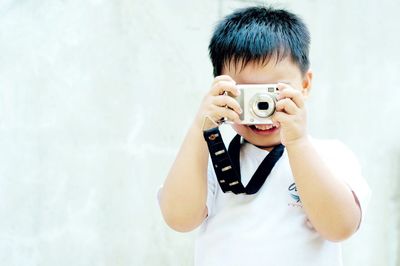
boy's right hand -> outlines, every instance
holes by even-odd
[[[211,89],[204,98],[201,105],[196,118],[196,123],[204,130],[216,127],[216,126],[222,118],[226,118],[233,122],[240,123],[239,115],[242,111],[240,106],[236,100],[232,97],[223,93],[228,92],[235,97],[239,96],[240,92],[236,87],[236,83],[230,76],[224,75],[215,77]]]

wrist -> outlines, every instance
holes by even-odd
[[[303,149],[311,146],[312,145],[308,135],[306,135],[301,137],[290,141],[286,141],[285,144],[286,149],[289,151],[289,150],[298,149]]]
[[[203,132],[203,131],[218,127],[220,127],[219,126],[218,122],[213,120],[213,119],[210,115],[202,114],[204,113],[200,113],[196,115],[195,120],[193,124],[199,131]]]

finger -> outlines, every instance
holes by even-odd
[[[218,82],[221,81],[228,81],[235,82],[236,85],[236,82],[228,75],[221,75],[216,77],[215,77],[213,81],[213,85]]]
[[[299,109],[297,105],[289,98],[285,98],[280,100],[276,103],[276,110],[278,111],[282,111],[290,115],[293,115],[298,113]]]
[[[216,106],[215,113],[218,114],[218,120],[224,117],[225,117],[229,120],[238,123],[240,123],[240,118],[238,114],[234,111],[228,108],[222,107],[220,107]]]
[[[211,90],[211,95],[215,96],[224,94],[224,92],[226,92],[230,93],[234,96],[239,96],[240,93],[236,86],[236,83],[231,81],[217,81],[219,82],[215,83]]]
[[[213,97],[212,103],[220,107],[228,107],[233,110],[240,114],[242,113],[242,110],[238,102],[233,98],[229,96],[225,95],[220,95]]]
[[[274,121],[278,122],[283,125],[289,122],[291,118],[291,115],[285,113],[280,111],[276,111],[273,116],[272,119]]]
[[[300,91],[292,88],[290,87],[286,87],[282,89],[281,88],[278,96],[278,100],[286,98],[290,98],[299,108],[303,108],[304,106],[304,97]]]
[[[277,84],[277,87],[280,95],[284,90],[285,90],[289,88],[291,88],[291,87],[288,83],[284,83],[280,82]],[[279,94],[278,97],[279,99]]]

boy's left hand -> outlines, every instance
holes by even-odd
[[[304,96],[300,90],[293,88],[287,84],[279,83],[278,86],[280,92],[277,98],[276,111],[272,119],[280,123],[280,135],[282,144],[286,146],[290,145],[303,140],[307,138],[306,122],[306,113],[304,101]]]

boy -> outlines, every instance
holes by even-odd
[[[350,151],[337,141],[324,141],[312,139],[307,133],[305,100],[311,87],[312,73],[309,67],[309,32],[302,20],[295,15],[284,10],[261,7],[252,7],[237,11],[223,19],[216,27],[209,46],[215,77],[210,90],[204,99],[159,194],[160,207],[166,223],[173,229],[184,233],[202,225],[196,242],[195,265],[219,266],[226,265],[341,265],[341,253],[339,241],[346,239],[356,232],[359,227],[370,189],[362,177],[356,160]],[[255,177],[254,173],[268,154],[274,152],[274,147],[284,145],[284,150],[270,172],[267,179],[255,193],[245,193],[237,194],[222,190],[212,163],[208,161],[208,150],[203,131],[215,127],[223,117],[234,123],[233,128],[240,136],[240,181],[245,187]],[[272,124],[242,125],[239,116],[243,110],[234,97],[240,95],[236,84],[277,84],[279,91],[275,112],[272,117]]]

